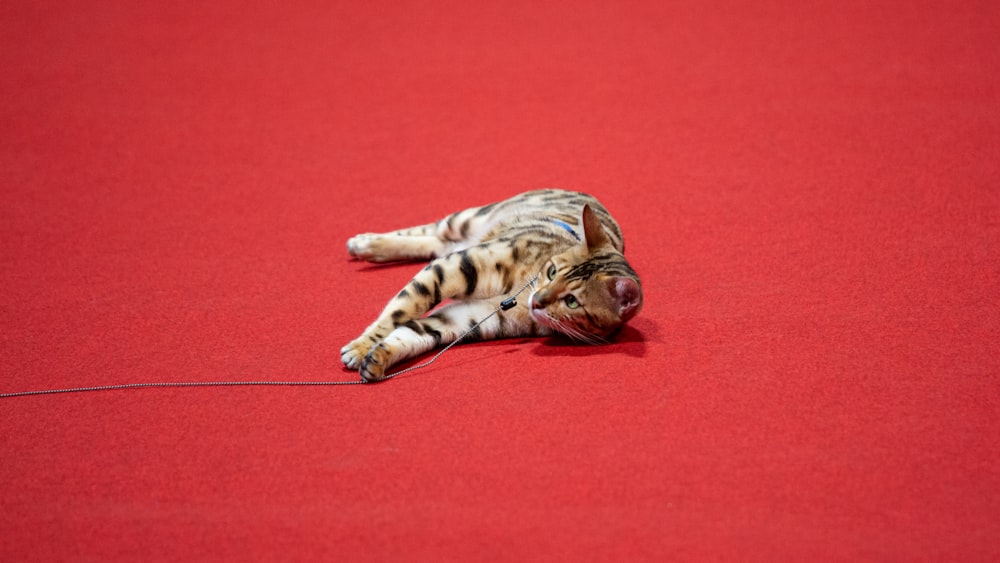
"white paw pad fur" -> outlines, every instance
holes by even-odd
[[[360,234],[350,238],[347,242],[347,248],[349,255],[361,259],[369,259],[375,256],[375,242],[381,236],[376,234]]]
[[[364,339],[358,339],[348,344],[341,349],[341,358],[342,362],[348,369],[359,370],[371,346],[366,346]]]

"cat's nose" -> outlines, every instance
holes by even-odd
[[[537,293],[530,297],[530,307],[533,309],[543,309],[547,306],[541,298],[540,300],[540,295]]]

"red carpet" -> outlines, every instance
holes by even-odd
[[[74,386],[159,381],[355,379],[339,365],[339,347],[360,332],[418,265],[374,267],[348,260],[343,242],[355,232],[408,226],[535,187],[562,187],[595,193],[625,228],[628,255],[644,280],[646,308],[613,346],[583,349],[556,341],[517,340],[456,347],[427,369],[371,386],[145,389],[0,399],[0,561],[302,560],[353,561],[1000,560],[1000,13],[993,2],[865,2],[521,3],[481,9],[462,2],[272,4],[214,3],[142,7],[130,2],[13,2],[0,7],[0,156],[3,173],[0,201],[0,393]]]

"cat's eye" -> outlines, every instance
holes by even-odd
[[[579,307],[580,303],[574,295],[567,295],[564,299],[566,306],[571,309],[575,309]]]
[[[550,265],[547,271],[547,276],[550,281],[555,279],[557,273],[557,269],[555,265],[553,264],[551,265]]]

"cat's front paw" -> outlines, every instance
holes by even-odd
[[[362,336],[341,348],[341,359],[343,364],[348,368],[354,370],[359,370],[370,350],[376,342],[375,340],[366,336]]]
[[[368,382],[374,382],[383,379],[387,367],[389,367],[391,358],[391,351],[384,341],[372,347],[364,359],[360,368],[360,374],[363,379]]]

